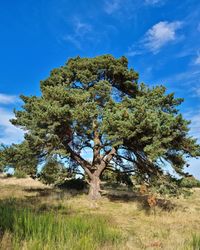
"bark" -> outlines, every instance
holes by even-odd
[[[89,184],[90,186],[89,191],[89,195],[90,199],[95,200],[97,200],[101,198],[100,190],[101,192],[100,185],[100,180],[99,176],[92,176],[94,177],[90,180]]]
[[[67,150],[71,155],[72,159],[74,160],[82,167],[89,178],[89,182],[88,182],[90,186],[89,191],[89,196],[91,199],[96,200],[100,198],[101,197],[100,190],[101,192],[100,185],[100,177],[102,173],[114,156],[116,152],[116,148],[113,148],[107,152],[103,155],[100,154],[101,147],[101,143],[99,135],[98,128],[97,124],[94,121],[93,125],[94,133],[94,142],[93,155],[93,159],[92,163],[91,163],[83,158],[82,157],[81,155],[74,151],[72,149],[68,144],[67,142],[65,145]]]
[[[96,169],[92,174],[92,175],[90,178],[89,186],[90,184],[89,193],[89,197],[94,200],[100,199],[101,197],[101,195],[100,190],[101,192],[100,183],[100,177],[102,173],[107,166],[108,164],[112,159],[116,152],[116,150],[117,149],[113,148],[106,154],[105,158],[102,158],[100,164],[98,164],[93,168]]]

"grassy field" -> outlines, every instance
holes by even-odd
[[[167,203],[162,200],[156,204],[162,205],[151,209],[147,206],[145,195],[137,195],[131,192],[119,190],[110,191],[108,195],[103,197],[98,203],[94,203],[89,200],[86,195],[74,192],[55,190],[39,184],[37,186],[30,181],[21,180],[20,185],[17,181],[10,179],[8,183],[0,180],[0,249],[5,250],[16,249],[35,250],[72,249],[79,250],[102,249],[106,250],[119,249],[186,249],[200,249],[200,189],[194,189],[192,195],[187,198],[172,199]]]

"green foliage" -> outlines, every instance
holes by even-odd
[[[191,238],[193,239],[189,240],[185,245],[187,246],[183,249],[188,250],[199,250],[200,248],[200,235],[194,234],[193,234]]]
[[[105,247],[111,248],[118,245],[122,238],[118,230],[111,227],[107,219],[100,216],[81,215],[83,216],[75,215],[71,216],[65,214],[71,211],[66,210],[64,214],[61,214],[56,211],[47,211],[49,213],[33,211],[27,208],[17,208],[13,202],[2,202],[0,205],[0,218],[1,216],[0,225],[1,233],[11,232],[12,238],[12,249],[17,250],[24,248],[32,250],[38,249],[75,249],[79,250],[102,249]]]
[[[21,96],[24,104],[20,111],[15,111],[16,118],[12,120],[13,124],[22,128],[26,131],[25,139],[39,156],[52,156],[58,155],[72,161],[76,167],[81,166],[91,179],[94,172],[100,176],[104,163],[106,169],[112,161],[114,169],[131,170],[138,173],[144,180],[152,180],[152,176],[159,178],[163,175],[163,166],[169,163],[178,174],[182,174],[187,157],[200,157],[200,148],[195,139],[189,136],[189,121],[185,120],[179,112],[178,107],[183,100],[179,98],[175,98],[174,93],[167,94],[164,86],[149,87],[143,83],[138,83],[138,73],[128,66],[128,60],[124,57],[117,59],[110,55],[105,55],[92,58],[78,58],[69,59],[65,65],[52,71],[47,79],[41,82],[41,96]],[[87,147],[93,151],[93,160],[83,159],[82,154]],[[22,150],[23,157],[27,159],[28,155]],[[115,153],[109,155],[110,151]],[[30,155],[29,159],[34,159]]]
[[[192,249],[197,250],[199,250],[200,248],[200,235],[198,235],[194,234],[192,237],[192,239],[191,243]]]
[[[150,184],[149,189],[154,193],[158,193],[164,196],[178,196],[182,194],[185,194],[185,190],[181,188],[180,189],[179,182],[176,178],[171,177],[168,173],[168,175],[164,175],[160,178],[155,178],[155,177],[149,182]]]
[[[26,178],[27,176],[27,175],[24,171],[16,169],[14,173],[14,177],[19,178]]]
[[[103,173],[101,178],[103,182],[104,181],[105,181],[112,184],[113,183],[124,184],[128,186],[133,186],[133,185],[130,174],[125,173],[118,171],[120,170],[112,171],[108,170],[110,169],[106,169]]]
[[[200,181],[195,178],[196,177],[190,176],[189,177],[185,177],[180,180],[180,186],[183,187],[187,188],[200,187]]]
[[[48,159],[43,168],[40,174],[39,175],[40,180],[46,184],[57,184],[61,183],[68,177],[72,177],[71,175],[61,162],[58,161],[54,158],[50,158],[52,159]]]
[[[9,167],[13,167],[17,172],[22,172],[27,175],[31,175],[30,176],[35,178],[37,170],[37,166],[39,162],[39,157],[38,153],[35,149],[31,148],[30,144],[28,141],[24,140],[25,141],[20,144],[12,144],[11,146],[7,146],[1,145],[0,148],[0,167],[4,170]]]
[[[113,182],[117,182],[117,173],[115,171],[111,171],[107,169],[102,173],[101,179],[102,181]]]

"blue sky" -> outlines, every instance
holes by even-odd
[[[13,116],[12,109],[20,106],[18,94],[39,95],[39,81],[47,77],[51,69],[63,65],[67,59],[78,55],[86,57],[91,57],[103,54],[112,54],[117,57],[124,55],[128,57],[130,66],[140,73],[140,81],[152,85],[163,84],[167,87],[169,92],[175,92],[177,97],[184,97],[185,101],[181,108],[181,112],[192,121],[190,133],[200,140],[200,2],[196,0],[89,0],[26,0],[10,1],[1,1],[0,28],[0,70],[0,142],[6,143],[17,142],[21,140],[23,133],[11,125],[8,120]],[[200,160],[192,160],[190,172],[200,178]]]

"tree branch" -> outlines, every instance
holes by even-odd
[[[96,121],[93,121],[94,138],[93,156],[93,163],[91,164],[96,165],[100,164],[101,160],[100,152],[101,148],[101,144],[100,137],[98,129],[98,125]]]
[[[110,168],[106,168],[106,169],[116,173],[121,173],[122,174],[127,173],[131,173],[135,171],[136,170],[131,170],[123,171],[115,169]]]
[[[103,161],[106,163],[109,163],[112,159],[116,153],[116,149],[114,148],[113,148],[103,157]],[[104,158],[105,156],[105,160]]]
[[[92,167],[90,163],[84,159],[78,154],[72,150],[70,146],[68,144],[64,146],[66,146],[66,148],[71,155],[72,159],[74,160],[81,166],[91,179],[93,178],[93,176],[90,170],[91,170]]]
[[[114,148],[112,148],[105,157],[105,160],[104,158],[102,159],[101,164],[97,170],[96,172],[99,176],[101,174],[103,170],[107,167],[108,163],[111,161],[114,156],[116,152],[116,149]]]

